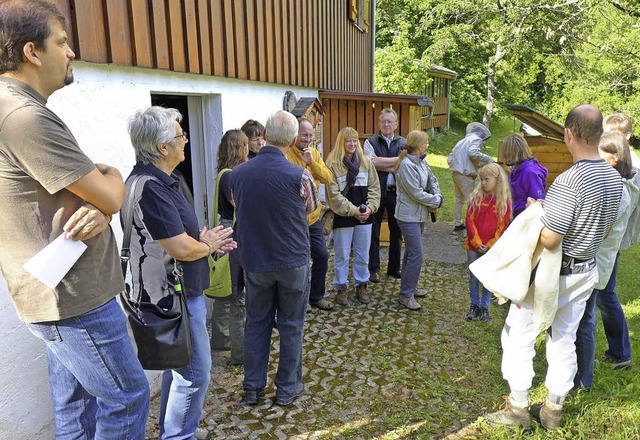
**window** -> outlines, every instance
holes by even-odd
[[[349,6],[349,18],[357,28],[358,27],[362,32],[367,32],[369,28],[370,24],[370,18],[371,0],[349,0],[348,4]]]

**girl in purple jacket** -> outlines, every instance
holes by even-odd
[[[545,189],[548,170],[544,167],[533,157],[530,149],[524,137],[518,134],[513,134],[508,136],[501,142],[504,155],[504,163],[511,168],[509,175],[509,180],[511,188],[513,216],[514,218],[522,212],[526,207],[527,198],[530,197],[534,199],[540,200],[545,198]]]

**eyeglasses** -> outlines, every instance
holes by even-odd
[[[185,131],[184,130],[181,134],[174,136],[174,140],[175,139],[182,137],[183,140],[186,141],[188,140],[188,133]]]

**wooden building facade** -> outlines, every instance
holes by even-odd
[[[68,33],[78,60],[216,76],[310,88],[369,92],[372,88],[373,55],[372,4],[370,0],[75,0],[54,0],[70,19]]]

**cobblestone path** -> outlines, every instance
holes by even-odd
[[[368,284],[372,301],[368,306],[358,303],[351,288],[349,304],[328,312],[312,309],[307,315],[304,339],[303,378],[306,394],[287,409],[272,405],[275,391],[273,384],[279,343],[277,330],[274,330],[267,386],[263,403],[255,407],[241,406],[243,369],[226,365],[228,352],[215,352],[211,381],[201,424],[211,430],[214,438],[229,439],[420,438],[443,437],[463,425],[469,409],[464,402],[473,402],[468,371],[451,366],[451,356],[458,356],[455,365],[463,365],[467,356],[470,364],[475,361],[473,353],[474,338],[479,337],[494,324],[467,323],[461,319],[468,307],[467,270],[466,265],[426,261],[422,273],[420,287],[425,288],[429,294],[418,301],[424,306],[418,311],[410,311],[399,305],[396,299],[401,282],[383,276],[380,284]],[[153,399],[148,428],[149,438],[157,436],[158,397]],[[328,288],[328,297],[333,298],[333,292]]]

